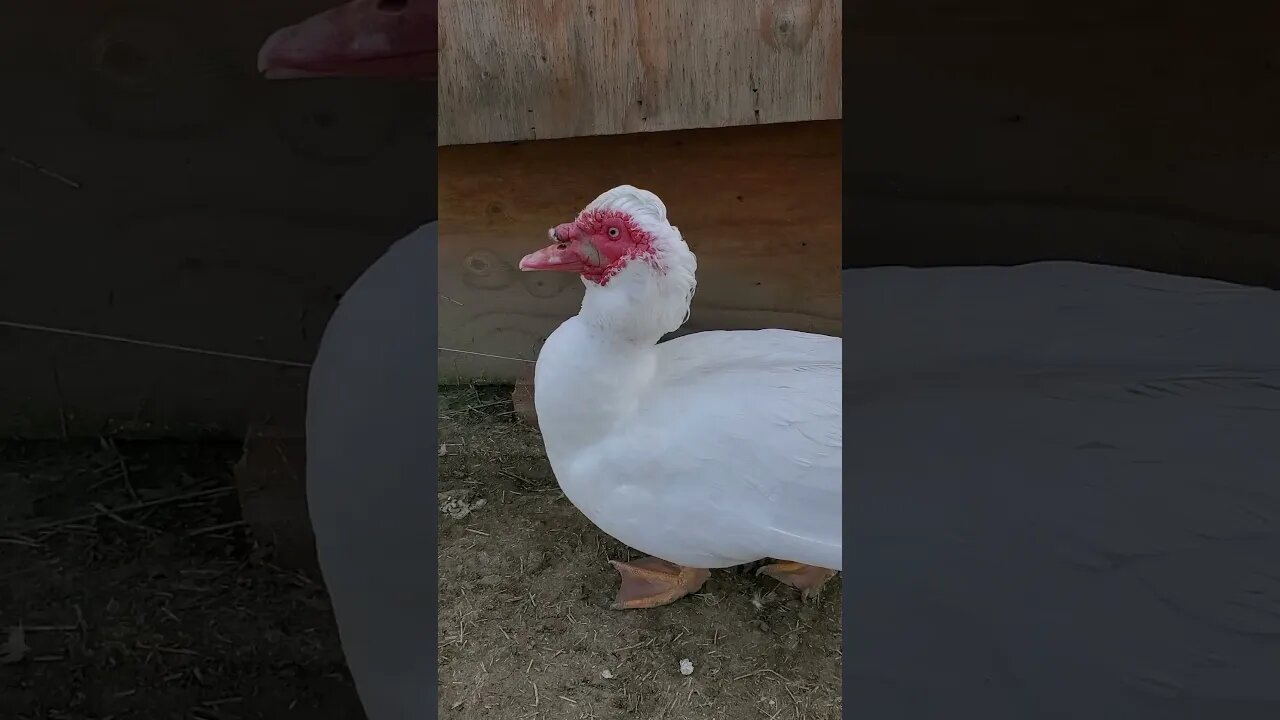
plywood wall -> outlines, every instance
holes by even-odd
[[[1280,42],[1280,3],[1213,5],[1142,0],[1024,2],[1020,0],[916,0],[908,4],[881,0],[851,4],[847,23],[852,111],[844,120],[855,145],[848,164],[846,207],[857,220],[857,237],[845,259],[858,265],[894,264],[1009,263],[1048,258],[1089,260],[1280,287]]]
[[[225,6],[130,1],[75,4],[7,3],[0,5],[0,77],[6,91],[0,129],[0,320],[308,363],[340,294],[396,239],[434,217],[434,86],[418,83],[339,80],[272,82],[258,78],[255,51],[270,31],[334,4],[329,0],[290,0],[267,4],[239,3],[228,21]],[[65,335],[0,327],[0,436],[88,435],[125,430],[138,435],[183,435],[207,430],[241,433],[248,423],[269,419],[300,433],[307,369]]]
[[[841,108],[841,3],[837,0],[631,0],[547,0],[540,2],[510,2],[499,0],[440,0],[440,144],[445,145],[744,125],[840,118]]]
[[[841,131],[839,121],[818,122],[440,148],[439,327],[441,379],[519,380],[527,363],[468,353],[535,359],[544,338],[579,307],[584,287],[576,274],[518,272],[520,257],[547,244],[547,228],[572,219],[598,193],[625,182],[653,191],[666,202],[668,214],[699,258],[699,284],[687,330],[779,327],[840,335]]]

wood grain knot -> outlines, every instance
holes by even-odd
[[[497,254],[490,250],[484,249],[479,249],[467,254],[463,260],[464,280],[468,286],[478,289],[496,290],[504,288],[510,285],[512,281],[511,275],[514,271],[511,264],[502,260]]]
[[[210,45],[180,20],[172,18],[129,15],[110,21],[93,35],[88,44],[83,109],[87,122],[99,128],[141,137],[192,137],[209,132],[227,117],[238,101],[236,84],[229,65],[219,49]]]
[[[760,23],[760,31],[763,39],[771,48],[797,50],[806,45],[812,35],[818,13],[821,7],[820,0],[770,0],[761,8]]]

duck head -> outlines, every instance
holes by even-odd
[[[660,336],[675,330],[687,319],[696,284],[696,256],[688,247],[677,228],[668,222],[665,204],[653,193],[625,184],[605,192],[585,207],[574,220],[548,230],[549,246],[525,256],[518,265],[521,271],[574,272],[581,277],[586,288],[580,317],[595,324],[623,331],[630,337],[656,342]]]
[[[265,41],[258,54],[258,68],[267,78],[276,79],[307,77],[390,77],[430,79],[436,77],[438,40],[437,0],[352,0],[346,4],[333,8],[275,32]]]

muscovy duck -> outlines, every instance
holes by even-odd
[[[436,671],[434,655],[425,649],[434,639],[428,618],[436,604],[436,577],[411,569],[436,546],[435,489],[429,480],[437,458],[430,430],[436,421],[431,395],[436,392],[434,320],[428,310],[436,300],[434,287],[423,280],[436,260],[437,223],[427,224],[397,242],[346,291],[326,328],[309,377],[306,416],[306,497],[320,567],[333,608],[346,660],[369,720],[428,716]]]
[[[604,192],[571,221],[548,231],[552,244],[521,259],[520,270],[579,273],[586,289],[580,312],[549,335],[538,356],[534,379],[534,401],[549,461],[565,496],[605,533],[652,557],[614,564],[622,579],[614,608],[652,608],[701,589],[711,570],[769,558],[779,560],[759,570],[812,596],[841,566],[841,339],[781,329],[697,332],[659,343],[688,319],[695,286],[696,259],[655,194],[629,185]]]
[[[430,398],[436,389],[434,321],[426,309],[437,301],[430,277],[437,255],[437,226],[433,221],[398,241],[347,290],[329,322],[312,367],[308,386],[306,428],[307,501],[320,567],[332,603],[348,667],[369,720],[429,717],[436,710],[432,690],[437,672],[430,615],[436,603],[436,577],[411,570],[436,545],[435,488],[427,481],[438,459],[429,431],[437,419]],[[436,2],[425,0],[355,0],[273,33],[258,52],[259,69],[269,78],[326,77],[388,77],[433,78],[436,71]]]

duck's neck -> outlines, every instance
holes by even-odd
[[[669,262],[660,269],[644,261],[633,261],[602,285],[584,279],[586,289],[578,318],[585,324],[599,331],[601,336],[619,342],[644,346],[653,346],[665,335],[678,329],[688,317],[696,280],[690,262]]]
[[[651,387],[656,369],[656,344],[662,336],[677,329],[687,317],[694,286],[692,270],[676,274],[659,271],[643,262],[631,263],[602,286],[589,282],[580,313],[567,321],[548,338],[538,357],[535,378],[535,403],[548,453],[552,456],[588,446],[610,432],[633,413]]]

